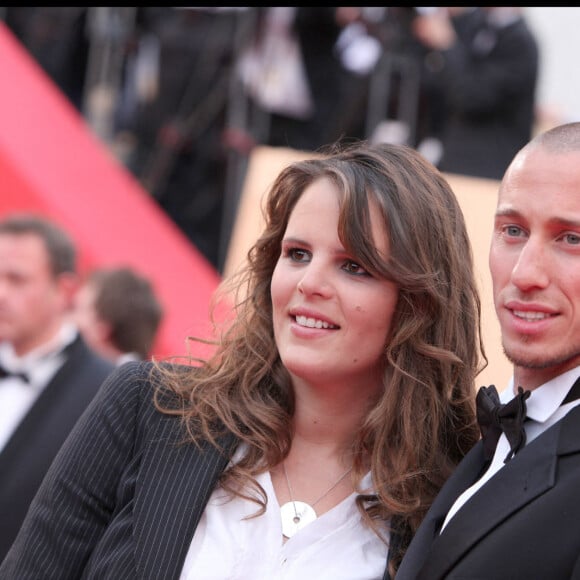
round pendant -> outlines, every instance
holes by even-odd
[[[281,514],[282,528],[283,535],[288,538],[292,537],[296,532],[315,520],[317,517],[316,513],[313,507],[304,502],[298,501],[291,501],[282,505],[280,509]]]

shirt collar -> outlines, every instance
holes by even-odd
[[[136,361],[140,361],[141,359],[140,355],[138,353],[134,352],[130,352],[128,353],[124,353],[120,355],[119,356],[114,363],[118,366],[122,366],[121,365],[127,362]]]
[[[57,355],[76,339],[78,333],[76,327],[70,323],[66,323],[61,326],[58,332],[52,339],[21,357],[16,354],[11,343],[7,342],[0,343],[0,361],[5,367],[15,371],[20,371],[27,372],[35,367],[37,363]]]
[[[580,377],[580,366],[568,371],[541,385],[532,391],[531,395],[527,400],[527,416],[536,421],[540,422],[544,422],[559,409],[563,401],[567,395],[575,381]],[[508,401],[514,396],[514,385],[512,376],[506,389],[501,393],[500,398],[503,404]]]

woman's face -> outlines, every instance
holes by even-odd
[[[371,389],[379,388],[384,353],[398,296],[397,286],[392,282],[376,278],[367,273],[345,249],[339,239],[337,230],[339,215],[338,192],[330,179],[322,178],[307,187],[292,212],[282,243],[281,254],[273,273],[271,287],[274,333],[281,360],[291,374],[311,384],[324,382],[334,386],[339,382]],[[389,243],[379,213],[375,212],[372,217],[372,237],[376,246],[386,259],[389,253]]]

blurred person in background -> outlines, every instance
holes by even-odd
[[[133,150],[126,160],[126,165],[161,208],[214,267],[219,268],[219,249],[228,172],[228,150],[223,138],[230,102],[230,72],[233,64],[238,16],[238,11],[207,7],[141,7],[138,11],[134,42],[140,47],[136,60],[147,61],[148,83],[156,88],[143,94],[122,124],[122,133],[134,140]]]
[[[70,320],[74,294],[77,288],[76,250],[70,237],[57,225],[41,217],[25,215],[5,216],[0,222],[0,561],[16,536],[30,503],[52,460],[77,419],[93,397],[101,383],[114,367],[89,349]]]
[[[163,308],[155,293],[152,283],[149,279],[129,267],[96,269],[91,272],[81,286],[75,297],[75,315],[78,326],[87,343],[97,352],[119,365],[132,360],[143,360],[149,358],[163,315]]]
[[[89,7],[33,7],[10,6],[2,8],[3,20],[42,68],[62,91],[76,109],[82,113],[83,106],[87,67],[91,41],[86,28]]]
[[[522,7],[438,7],[429,9],[418,9],[412,24],[413,33],[429,50],[425,56],[424,83],[428,98],[437,104],[439,134],[431,135],[440,141],[442,152],[437,164],[440,170],[446,172],[500,180],[513,157],[531,138],[535,124],[536,87],[539,68],[539,46],[523,15]]]
[[[344,109],[345,70],[337,43],[343,30],[351,23],[362,20],[361,9],[342,7],[265,7],[256,11],[256,22],[254,36],[247,45],[240,60],[238,71],[249,98],[268,115],[267,129],[260,139],[267,145],[285,147],[307,151],[312,151],[339,138],[343,127],[348,127],[347,118],[351,116]],[[351,74],[349,87],[356,84],[356,77]]]

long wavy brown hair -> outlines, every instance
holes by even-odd
[[[164,368],[164,385],[179,396],[179,404],[159,404],[164,412],[182,416],[189,441],[208,440],[217,445],[224,431],[232,432],[246,446],[243,458],[224,472],[220,483],[234,494],[257,499],[249,490],[259,488],[253,477],[280,464],[288,454],[293,436],[294,394],[289,374],[282,364],[274,338],[270,289],[272,274],[281,252],[281,242],[292,210],[305,189],[315,181],[326,176],[336,185],[340,198],[339,238],[347,250],[372,275],[396,282],[399,292],[389,343],[384,346],[383,394],[361,422],[352,440],[354,482],[358,482],[370,467],[375,494],[360,493],[358,505],[365,520],[374,527],[390,520],[403,542],[391,559],[396,569],[410,540],[444,481],[479,437],[474,411],[475,377],[487,363],[480,328],[481,305],[474,274],[472,250],[463,215],[455,195],[441,173],[414,150],[405,146],[359,142],[346,145],[338,144],[283,169],[273,184],[264,206],[265,230],[248,253],[247,266],[222,284],[219,295],[233,297],[235,316],[221,332],[217,350],[202,366],[177,370]],[[390,254],[386,260],[372,243],[370,213],[380,210],[390,242]],[[267,500],[261,489],[261,514]]]

